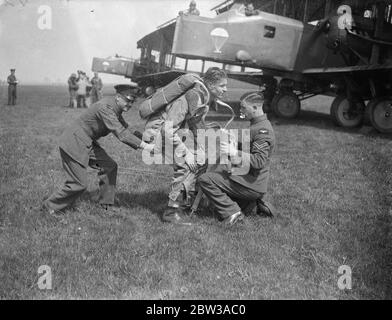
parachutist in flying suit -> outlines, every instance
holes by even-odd
[[[63,210],[72,205],[77,198],[87,189],[87,167],[89,166],[98,170],[99,181],[99,201],[102,206],[107,209],[114,204],[115,190],[117,174],[117,164],[105,151],[97,142],[98,139],[112,133],[122,142],[134,149],[141,149],[152,150],[154,146],[144,142],[136,136],[136,132],[132,132],[123,118],[122,113],[128,111],[136,98],[132,93],[131,88],[122,86],[114,97],[107,97],[94,104],[83,113],[63,134],[60,139],[59,149],[64,169],[67,175],[67,179],[61,189],[50,196],[44,203],[44,207],[50,214],[54,214]]]
[[[184,214],[184,199],[188,200],[191,193],[195,192],[195,185],[197,177],[203,173],[206,168],[205,164],[197,163],[197,155],[190,151],[179,136],[178,131],[187,124],[193,135],[194,140],[197,141],[197,129],[205,128],[203,120],[205,115],[199,113],[200,99],[197,89],[191,89],[184,95],[177,99],[166,107],[166,122],[171,121],[173,125],[168,128],[164,126],[162,135],[166,138],[165,143],[172,143],[175,155],[173,164],[174,174],[172,182],[168,205],[162,216],[163,221],[178,224],[190,224],[187,218]],[[222,98],[227,89],[227,76],[224,71],[215,67],[208,69],[203,78],[203,81],[210,94],[210,99],[209,104],[213,103],[217,98]],[[205,112],[208,112],[208,107]]]

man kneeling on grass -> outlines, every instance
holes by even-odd
[[[269,178],[270,164],[270,158],[274,148],[275,142],[275,138],[273,129],[263,110],[264,97],[260,94],[251,94],[241,101],[241,113],[244,118],[250,121],[250,154],[238,150],[236,141],[233,136],[229,141],[221,141],[220,148],[221,155],[225,154],[229,156],[233,166],[240,166],[242,162],[248,159],[250,168],[248,173],[244,175],[233,175],[227,172],[207,172],[199,177],[198,183],[203,192],[207,197],[214,207],[224,223],[230,226],[243,219],[243,212],[247,213],[253,209],[257,204],[257,213],[262,216],[273,216],[274,212],[273,206],[264,201],[263,198],[267,190],[267,186]]]
[[[131,107],[135,99],[132,86],[119,85],[117,89],[117,94],[113,97],[107,97],[95,103],[78,118],[63,134],[60,139],[60,143],[59,147],[63,165],[67,178],[64,184],[60,190],[52,194],[43,204],[43,208],[53,215],[61,212],[73,204],[78,197],[87,189],[87,167],[89,166],[98,170],[99,182],[99,202],[102,207],[107,210],[113,206],[114,202],[117,173],[117,164],[105,151],[97,142],[98,139],[112,133],[122,142],[134,149],[145,149],[151,151],[154,146],[143,142],[138,136],[142,137],[136,132],[132,132],[122,116],[122,112],[127,112]]]

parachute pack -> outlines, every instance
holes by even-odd
[[[195,86],[196,83],[203,83],[200,77],[194,74],[186,74],[181,76],[174,80],[164,87],[160,89],[147,99],[141,104],[139,109],[139,113],[142,119],[146,119],[153,114],[157,112],[170,103],[184,94],[190,89]]]
[[[185,95],[187,91],[194,88],[197,83],[202,98],[201,100],[203,105],[207,105],[209,98],[209,93],[202,80],[197,74],[185,74],[174,80],[164,87],[160,89],[140,104],[139,113],[142,119],[147,119],[143,136],[143,140],[147,142],[151,142],[153,141],[163,125],[165,121],[165,110],[166,106],[175,100]]]

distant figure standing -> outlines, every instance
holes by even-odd
[[[70,96],[69,107],[73,108],[77,108],[77,92],[78,88],[77,79],[77,75],[74,73],[72,73],[70,77],[68,79],[68,84],[69,92]]]
[[[86,83],[87,81],[86,88],[86,107],[91,107],[89,106],[93,103],[91,103],[91,95],[92,87],[91,82],[88,76],[85,73],[86,79]]]
[[[11,73],[8,77],[7,79],[8,85],[8,105],[14,105],[16,104],[17,92],[17,86],[18,82],[15,75],[15,69],[10,69]]]
[[[89,85],[87,77],[85,73],[81,71],[78,71],[79,75],[78,79],[77,80],[78,87],[77,92],[77,99],[78,107],[83,108],[87,108],[86,100],[87,90],[88,85]]]
[[[244,11],[246,16],[248,16],[257,15],[258,13],[254,8],[254,7],[252,3],[248,3],[245,7],[245,11]]]
[[[198,16],[200,15],[200,11],[196,8],[196,1],[194,0],[192,0],[189,5],[188,11],[187,9],[185,12],[180,10],[179,15],[194,15]]]
[[[91,103],[94,103],[102,99],[102,92],[103,84],[101,78],[99,77],[97,71],[96,73],[95,71],[94,76],[91,80],[92,89],[90,94],[91,96]]]

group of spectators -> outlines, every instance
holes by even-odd
[[[69,108],[88,108],[91,104],[96,102],[102,98],[102,92],[103,84],[101,79],[98,74],[99,73],[94,72],[94,77],[90,80],[86,73],[78,69],[77,74],[72,73],[68,79],[68,85],[70,97],[69,104]]]

